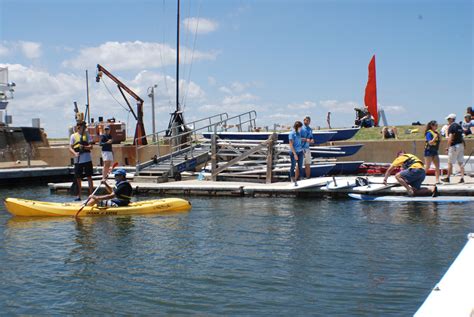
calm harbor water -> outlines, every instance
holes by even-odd
[[[91,315],[114,314],[142,315],[171,314],[228,315],[410,315],[414,313],[466,243],[466,234],[474,230],[474,215],[470,204],[365,203],[356,201],[327,199],[203,198],[189,197],[194,206],[192,212],[162,216],[108,217],[75,221],[69,218],[53,219],[16,219],[9,216],[2,205],[0,209],[0,307],[2,314],[49,315]],[[66,201],[71,197],[50,194],[45,186],[0,189],[0,198],[12,196],[51,201]]]

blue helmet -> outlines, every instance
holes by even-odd
[[[126,175],[126,170],[122,168],[120,168],[113,171],[114,176],[115,175],[121,175],[125,177]]]

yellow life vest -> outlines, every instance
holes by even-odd
[[[436,150],[436,152],[439,148],[440,142],[440,138],[437,132],[435,132],[430,129],[430,130],[426,131],[432,135],[432,139],[433,141],[436,137],[435,144],[429,144],[429,142],[427,139],[425,142],[425,149],[430,150]],[[425,137],[426,139],[426,134]]]
[[[90,152],[90,150],[85,149],[81,150],[81,145],[84,146],[85,146],[89,145],[88,138],[87,134],[85,133],[81,135],[81,134],[77,132],[73,134],[74,138],[74,141],[73,148],[75,152]],[[82,137],[82,141],[81,139]]]
[[[402,168],[403,166],[403,169],[407,169],[412,168],[412,166],[418,163],[419,164],[423,167],[424,165],[422,161],[414,155],[410,154],[403,154],[403,158],[404,157],[408,158],[403,162]]]

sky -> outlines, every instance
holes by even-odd
[[[345,127],[353,125],[355,116],[354,107],[362,107],[370,59],[376,54],[378,105],[385,111],[389,124],[405,124],[417,121],[424,123],[433,119],[443,122],[446,115],[453,112],[461,119],[467,106],[474,106],[473,0],[273,0],[181,0],[180,99],[187,122],[223,112],[232,115],[252,110],[257,111],[257,126],[290,125],[310,114],[313,127],[326,128],[326,112],[332,112],[332,126]],[[133,134],[135,123],[115,85],[106,78],[99,83],[95,83],[96,65],[101,64],[119,78],[145,100],[144,117],[146,134],[151,133],[151,104],[147,89],[155,84],[156,124],[159,130],[167,128],[170,114],[175,108],[176,66],[176,0],[84,0],[80,1],[0,0],[0,67],[9,67],[9,80],[16,83],[14,98],[7,107],[15,126],[31,126],[31,118],[40,118],[42,126],[50,137],[66,137],[70,126],[74,123],[73,102],[77,101],[82,112],[86,103],[85,69],[89,72],[90,105],[92,117],[114,118],[128,123],[129,133]]]

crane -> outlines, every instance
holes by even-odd
[[[104,74],[117,84],[117,86],[120,92],[128,106],[132,114],[137,121],[136,126],[133,145],[146,145],[147,143],[143,120],[143,105],[144,101],[135,93],[101,65],[97,63],[97,68],[98,72],[96,78],[96,82],[100,82],[100,80],[103,75]],[[137,101],[137,113],[135,113],[124,93],[124,91]]]

